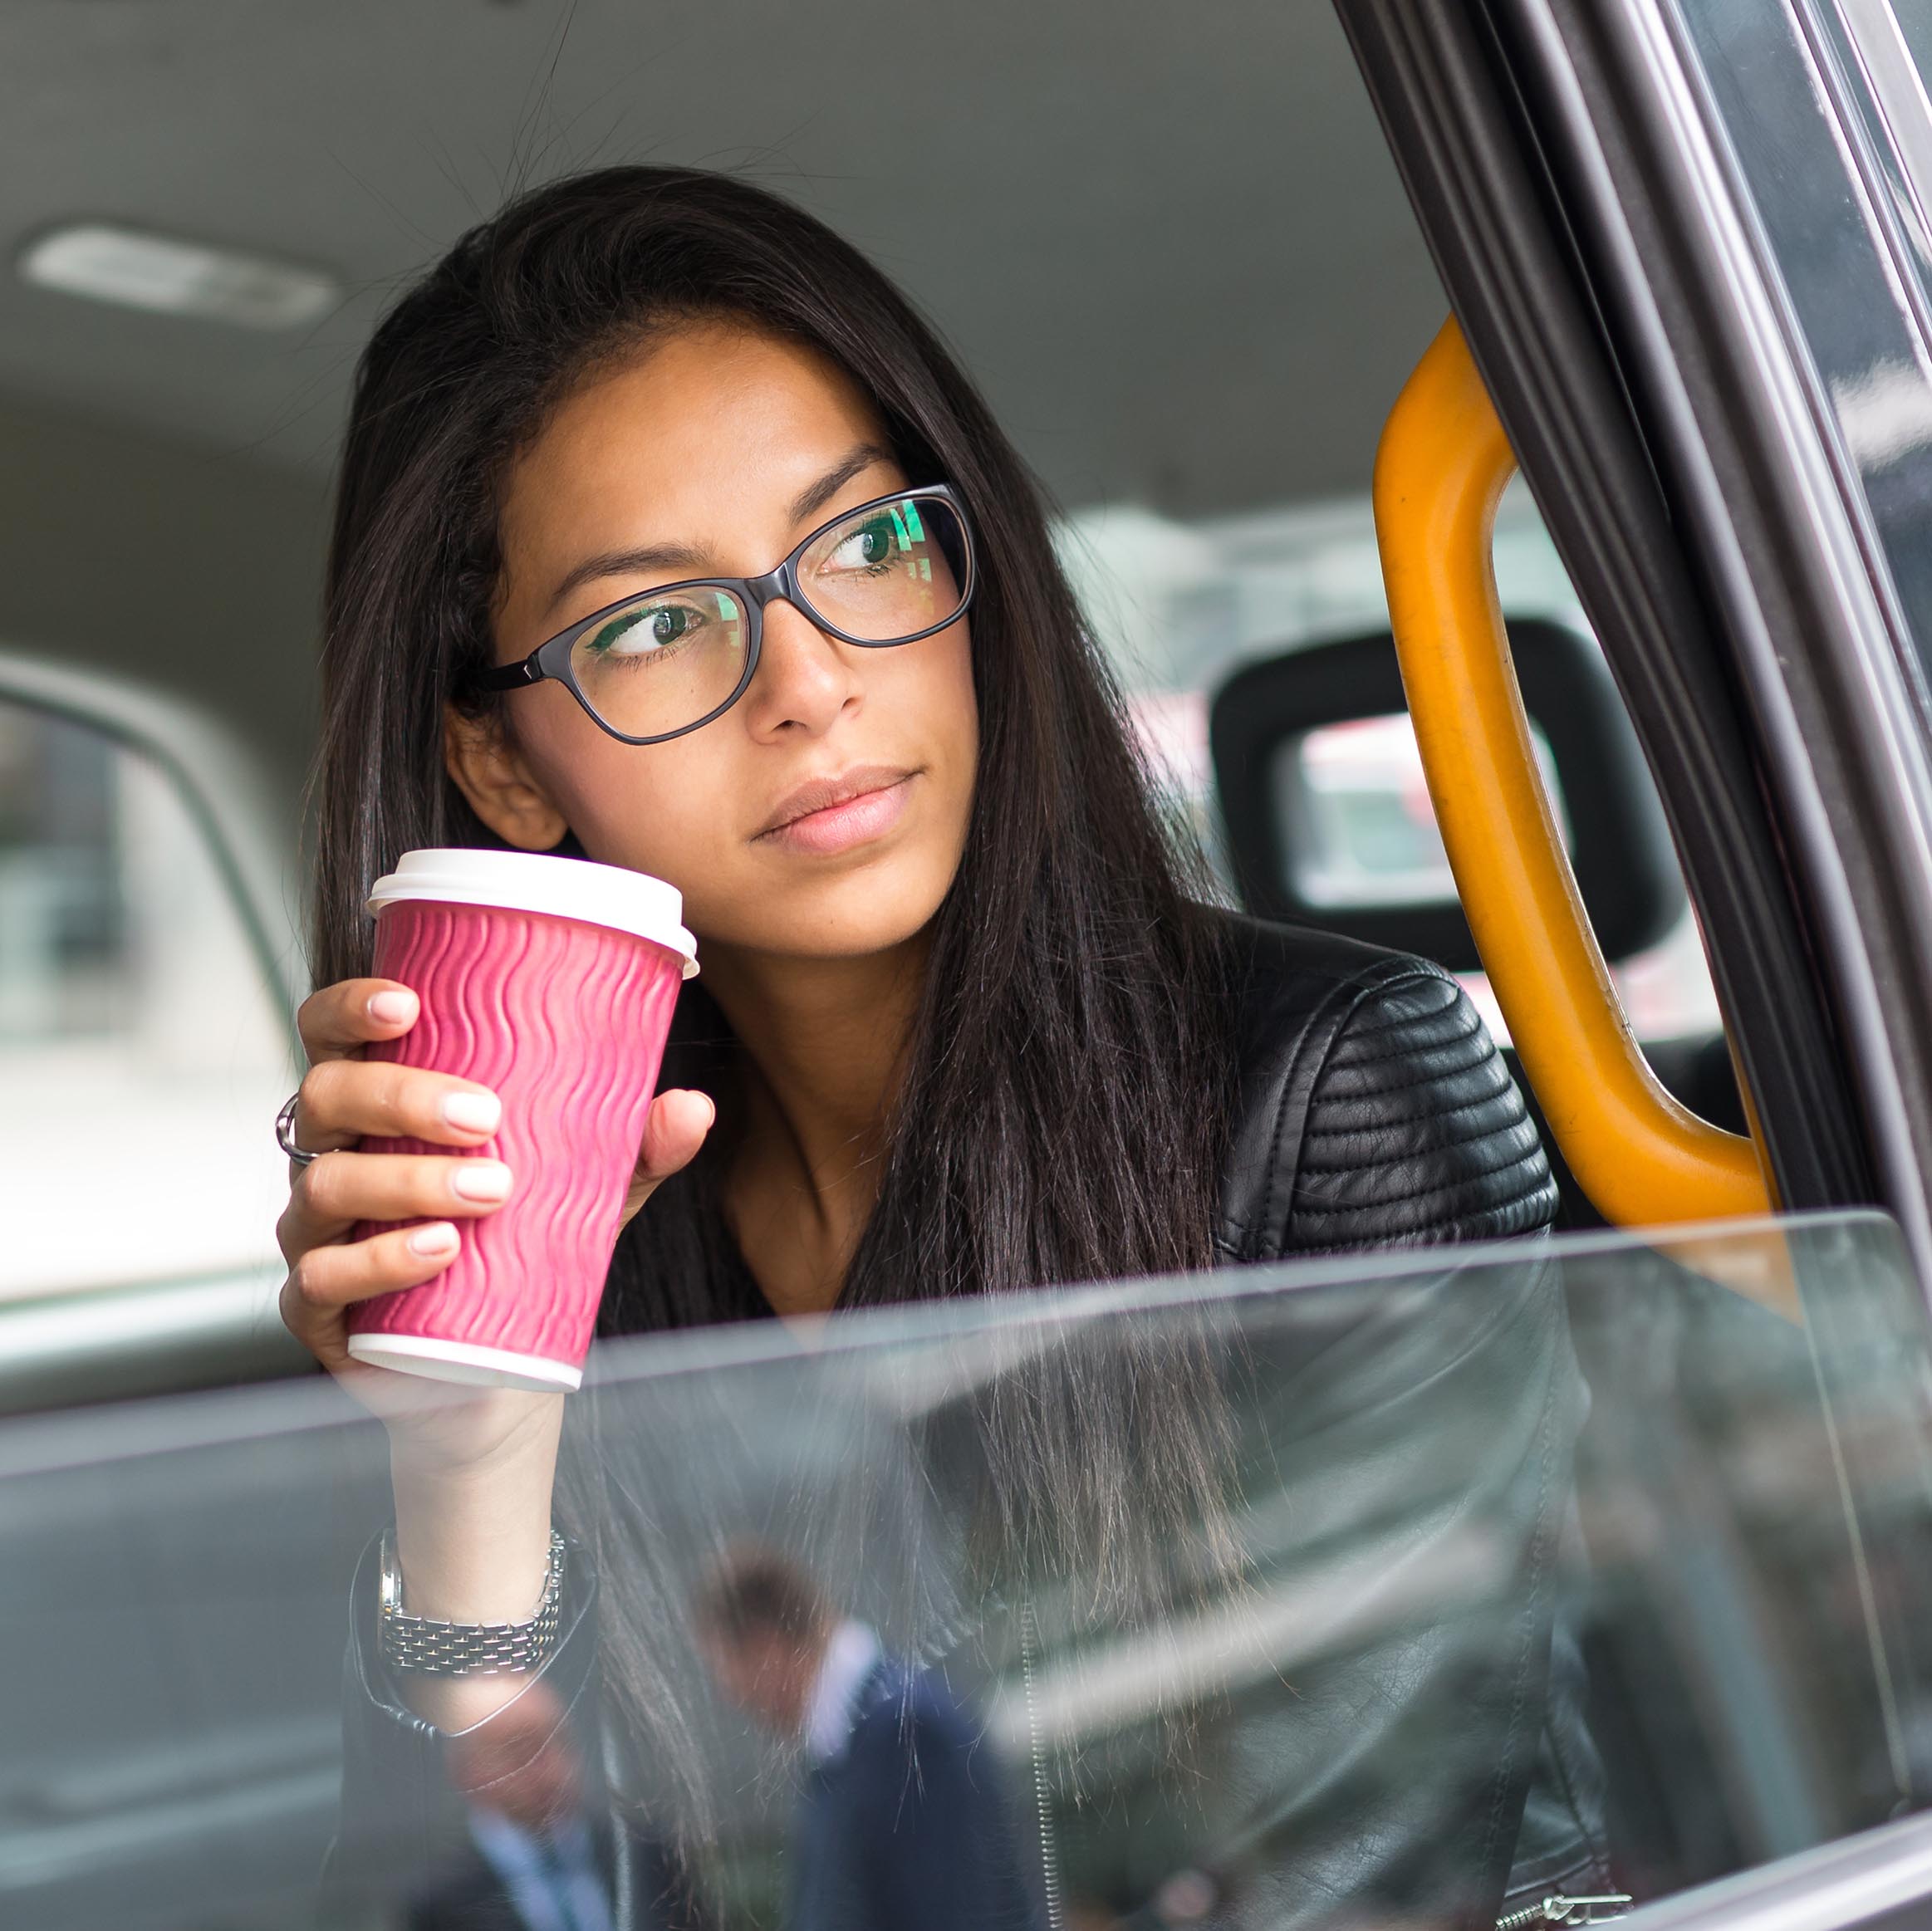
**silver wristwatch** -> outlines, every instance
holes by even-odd
[[[379,1627],[381,1657],[393,1669],[417,1674],[450,1677],[526,1672],[540,1668],[554,1649],[558,1633],[566,1544],[561,1536],[552,1530],[542,1600],[532,1617],[520,1622],[467,1625],[408,1615],[402,1606],[402,1583],[391,1530],[384,1532],[380,1551]]]

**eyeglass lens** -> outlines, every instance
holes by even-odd
[[[605,723],[627,737],[650,738],[674,732],[708,717],[729,699],[743,676],[750,632],[748,613],[737,594],[719,586],[700,585],[642,595],[608,615],[572,646],[571,668],[582,695]],[[885,644],[907,640],[949,622],[964,605],[965,537],[958,513],[942,498],[909,496],[865,509],[826,528],[797,560],[799,595],[812,615],[828,626],[865,643]]]

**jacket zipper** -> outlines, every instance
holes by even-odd
[[[1064,1931],[1057,1844],[1052,1831],[1050,1789],[1035,1695],[1035,1670],[1037,1641],[1034,1605],[1029,1592],[1021,1606],[1020,1627],[1022,1681],[1032,1751],[1035,1803],[1040,1836],[1042,1880],[1046,1905],[1048,1931]]]
[[[1576,1895],[1557,1893],[1547,1895],[1537,1903],[1503,1915],[1496,1922],[1496,1931],[1527,1931],[1531,1926],[1587,1926],[1611,1922],[1630,1910],[1634,1900],[1629,1894],[1602,1894]]]

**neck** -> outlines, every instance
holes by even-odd
[[[822,1313],[835,1302],[848,1263],[877,1198],[888,1116],[898,1090],[930,951],[924,933],[889,952],[852,958],[804,959],[752,953],[713,943],[705,954],[706,983],[748,1056],[742,1132],[727,1181],[726,1205],[736,1235],[767,1298],[779,1314]]]

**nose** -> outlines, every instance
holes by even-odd
[[[814,736],[822,734],[846,711],[857,708],[861,700],[861,684],[851,651],[818,629],[803,612],[787,601],[776,599],[764,606],[759,666],[743,702],[748,726],[757,736],[767,738],[801,732]]]

